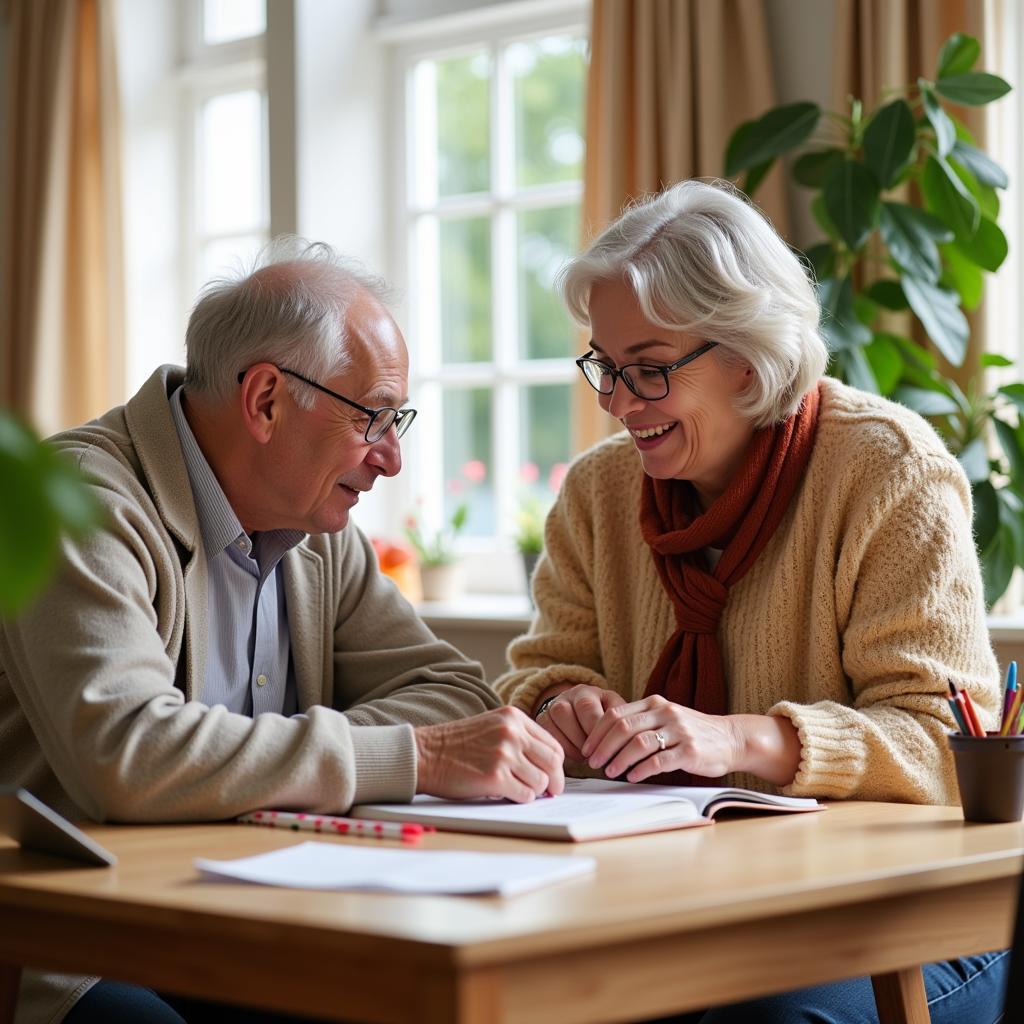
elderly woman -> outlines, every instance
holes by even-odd
[[[944,735],[953,722],[946,700],[948,679],[969,692],[983,720],[992,726],[999,701],[998,672],[986,632],[980,573],[972,536],[970,489],[964,473],[926,422],[901,406],[823,376],[828,354],[818,332],[819,307],[804,268],[759,212],[730,189],[688,180],[628,210],[562,272],[561,287],[572,315],[592,332],[591,350],[577,361],[602,408],[626,428],[574,461],[546,525],[546,552],[533,579],[537,611],[530,633],[510,646],[511,671],[496,683],[503,699],[535,716],[581,770],[630,781],[715,780],[802,796],[955,804],[956,779]],[[998,1019],[1007,955],[993,953],[924,969],[933,1022],[989,1022]],[[702,1022],[875,1021],[871,984],[862,979],[708,1012]]]

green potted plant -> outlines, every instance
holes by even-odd
[[[423,600],[449,600],[461,593],[461,575],[456,560],[455,541],[465,526],[468,515],[468,506],[464,501],[456,507],[450,519],[436,532],[430,533],[423,530],[416,515],[410,515],[406,523],[405,534],[416,553],[419,566]]]
[[[0,490],[4,494],[0,504],[0,615],[11,616],[26,606],[44,587],[57,567],[60,538],[63,532],[81,536],[99,521],[99,508],[73,465],[36,437],[28,428],[8,413],[0,411]]]
[[[1015,567],[1024,565],[1024,386],[1018,382],[987,391],[983,380],[986,369],[1011,365],[1000,356],[984,356],[965,391],[945,372],[934,354],[911,335],[925,336],[950,366],[963,366],[970,332],[965,311],[978,307],[986,273],[996,271],[1007,255],[1007,241],[997,223],[1000,190],[1009,185],[1005,171],[977,146],[968,129],[946,106],[980,106],[1001,98],[1011,87],[1000,77],[973,69],[981,50],[975,38],[956,33],[942,45],[935,76],[891,91],[877,109],[867,110],[853,97],[847,112],[827,112],[811,101],[783,105],[739,126],[727,143],[725,174],[732,179],[745,172],[742,189],[751,196],[776,159],[791,154],[790,172],[797,183],[813,192],[811,210],[825,239],[800,253],[816,281],[823,313],[822,329],[832,353],[829,372],[860,388],[895,398],[929,418],[966,470],[974,491],[975,530],[984,572],[986,601],[991,605],[1006,590]],[[902,314],[907,329],[892,329],[893,314]]]
[[[530,583],[544,544],[544,526],[548,507],[535,495],[531,494],[521,500],[517,515],[517,526],[514,538],[516,546],[522,558],[528,594],[532,600]]]

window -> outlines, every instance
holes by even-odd
[[[399,187],[399,249],[404,258],[407,336],[412,360],[411,393],[422,414],[406,446],[407,495],[428,525],[440,525],[463,501],[468,505],[467,550],[492,551],[515,530],[517,509],[527,497],[549,503],[570,456],[570,386],[577,372],[572,360],[578,343],[571,322],[553,291],[555,273],[579,247],[587,38],[576,6],[559,24],[505,26],[440,47],[426,42],[405,51],[399,60],[405,121],[405,173]]]
[[[269,237],[266,98],[264,44],[266,24],[265,0],[197,0],[185,8],[183,87],[182,177],[184,205],[182,221],[183,294],[194,297],[201,285],[219,273],[248,263]]]

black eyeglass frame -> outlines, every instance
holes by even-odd
[[[609,395],[613,393],[617,379],[621,378],[632,393],[645,401],[659,401],[668,396],[670,387],[669,374],[676,371],[717,346],[719,342],[707,341],[692,352],[671,364],[663,365],[636,363],[626,365],[620,368],[612,367],[595,358],[592,350],[575,360],[588,384],[600,394]],[[661,374],[664,384],[664,393],[656,397],[641,394],[628,372],[636,367],[647,372],[656,371]],[[608,390],[603,390],[591,379],[586,368],[586,364],[594,364],[601,367],[603,379],[610,379],[612,383]]]
[[[412,408],[381,407],[374,409],[366,407],[294,371],[284,367],[278,367],[281,373],[289,375],[347,405],[359,411],[369,417],[364,437],[368,444],[378,443],[394,425],[398,439],[403,436],[417,416],[417,410]],[[393,414],[384,427],[372,437],[370,436],[375,422],[386,414]],[[241,371],[238,375],[239,384],[243,381],[247,371]]]

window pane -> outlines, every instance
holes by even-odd
[[[437,105],[438,191],[441,196],[486,191],[490,188],[489,149],[489,86],[491,74],[491,63],[486,51],[468,56],[437,62]]]
[[[586,44],[582,38],[562,35],[531,42],[514,43],[507,49],[507,57],[513,75],[516,125],[516,164],[518,184],[525,186],[581,179],[584,152],[583,131]]]
[[[519,469],[521,489],[525,494],[539,498],[546,506],[557,492],[570,457],[570,385],[536,385],[522,388],[520,396],[520,443],[521,461]]]
[[[263,223],[264,216],[263,181],[263,103],[260,91],[246,90],[216,96],[204,103],[200,111],[199,198],[199,230],[201,234],[218,234],[250,229]]]
[[[554,279],[559,269],[579,247],[579,206],[573,205],[526,212],[519,214],[517,228],[518,248],[519,352],[525,358],[565,358],[575,350],[574,327],[554,289]]]
[[[440,255],[441,337],[442,358],[445,363],[486,361],[491,358],[490,221],[486,217],[441,221],[439,250]]]
[[[214,45],[265,33],[265,0],[203,0],[203,42],[208,45]]]
[[[472,389],[445,389],[443,398],[444,472],[445,487],[444,506],[446,520],[450,520],[460,503],[467,502],[469,513],[465,533],[471,536],[486,536],[495,533],[495,503],[491,462],[492,438],[492,392],[485,388]]]
[[[203,245],[201,249],[198,269],[199,279],[196,283],[197,289],[213,278],[247,271],[251,268],[255,256],[265,241],[263,236],[248,235],[231,238],[214,240]]]

